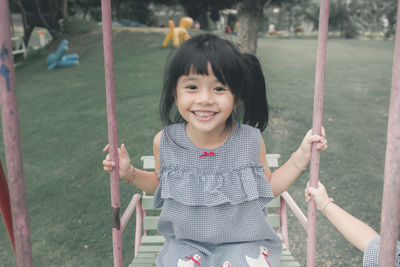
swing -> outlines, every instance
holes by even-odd
[[[18,266],[33,266],[29,229],[27,219],[27,212],[25,192],[25,179],[23,173],[22,153],[18,122],[18,116],[13,63],[12,48],[7,0],[0,0],[0,47],[1,51],[0,64],[0,92],[2,123],[8,130],[3,132],[10,189],[10,198],[13,222],[19,221],[18,227],[14,228],[15,254]],[[385,176],[383,198],[381,230],[382,234],[379,266],[394,266],[395,256],[395,246],[398,230],[398,215],[399,209],[397,200],[400,195],[400,182],[397,176],[400,171],[400,162],[399,158],[400,142],[399,138],[394,135],[400,131],[400,35],[396,34],[392,81],[392,93],[389,113],[388,132],[385,166]],[[118,165],[115,101],[115,93],[113,71],[113,59],[111,33],[111,11],[110,0],[102,0],[102,6],[107,102],[110,154],[111,158],[116,160]],[[119,183],[118,171],[116,167],[112,172],[110,177],[113,214],[113,225],[112,229],[113,237],[114,267],[122,267],[122,257],[121,234],[136,205],[138,210],[147,211],[152,199],[146,196],[135,195],[127,210],[121,218],[120,214]],[[316,89],[314,105],[314,114],[318,113],[319,118],[313,120],[313,129],[320,129],[320,122],[322,115],[322,93],[325,61],[326,43],[318,46],[316,82]],[[308,224],[304,219],[300,219],[304,227],[307,223],[308,238],[307,243],[307,266],[311,267],[315,265],[315,203],[311,201],[309,207],[309,213]],[[288,194],[282,193],[279,206],[276,199],[270,203],[272,207],[280,207],[280,218],[283,243],[288,248],[285,216],[281,214],[286,212],[286,203],[292,207],[296,207]],[[327,35],[327,23],[329,11],[329,0],[321,0],[319,39],[319,45]],[[161,245],[163,239],[159,237],[153,238],[149,235],[140,238],[141,234],[137,233],[136,238],[141,245],[137,247],[136,259],[141,252],[139,248],[147,249],[146,242]],[[315,186],[318,181],[318,170],[319,154],[313,149],[311,165],[311,185]],[[142,222],[146,225],[150,217],[139,211],[137,216],[139,227]],[[400,34],[400,9],[398,7],[397,16],[396,32]],[[143,158],[144,168],[152,168],[151,158]],[[276,167],[279,165],[267,159],[271,166]],[[134,266],[151,266],[151,264],[140,265],[135,263]],[[273,224],[273,220],[279,221],[271,218],[267,219]],[[301,218],[301,216],[294,211],[297,217]],[[319,134],[316,130],[313,134]],[[397,187],[397,191],[392,189]],[[277,214],[274,218],[279,218]]]
[[[165,241],[164,237],[158,233],[157,228],[158,216],[153,216],[158,211],[153,209],[153,196],[149,196],[144,193],[143,196],[135,194],[127,208],[121,222],[123,230],[136,207],[136,218],[135,247],[134,258],[128,267],[150,267],[155,266],[155,256],[161,249]],[[288,193],[284,192],[281,196],[274,199],[268,205],[268,215],[267,220],[273,228],[278,231],[278,235],[283,241],[282,255],[279,267],[301,267],[300,263],[295,260],[289,249],[286,212],[286,202],[295,212],[295,214],[302,214],[300,219],[304,226],[307,220],[297,205]],[[154,171],[155,163],[153,156],[144,156],[140,158],[143,163],[143,170]],[[278,161],[281,156],[278,154],[266,154],[268,164],[271,168],[275,168],[279,167]]]
[[[136,222],[135,251],[134,259],[129,266],[141,266],[145,267],[155,266],[155,256],[164,243],[164,239],[161,235],[146,233],[156,230],[157,216],[147,216],[147,212],[153,211],[152,206],[153,197],[134,195],[127,209],[121,219],[121,229],[117,215],[113,217],[118,227],[113,227],[114,266],[122,266],[121,253],[121,233],[135,208],[137,208]],[[284,246],[282,261],[279,266],[300,266],[290,254],[287,236],[286,207],[286,201],[307,231],[307,267],[315,267],[316,233],[316,205],[314,200],[310,201],[308,209],[308,221],[304,216],[288,193],[284,192],[280,197],[280,201],[271,201],[269,208],[280,208],[280,215],[275,214],[276,221],[281,221],[276,224],[271,218],[267,218],[273,227],[281,228]],[[115,101],[112,66],[111,13],[110,0],[102,0],[103,24],[105,63],[109,133],[110,154],[112,159],[116,159],[116,166],[118,166],[117,138],[115,120]],[[313,125],[312,130],[313,134],[321,135],[323,96],[329,13],[329,0],[321,0],[319,20],[318,43],[314,98]],[[386,261],[379,266],[394,266],[395,243],[388,232],[397,230],[398,221],[389,226],[384,223],[386,217],[392,222],[398,219],[390,215],[390,211],[398,209],[395,203],[396,193],[392,190],[383,205],[382,220],[382,247],[380,253],[380,261]],[[310,185],[318,188],[319,154],[315,145],[313,145],[310,166]],[[116,185],[118,178],[118,168],[114,168],[110,176],[112,189],[111,196],[114,210],[119,208],[119,197],[116,202],[115,196],[119,194],[119,189]],[[145,155],[142,159],[144,169],[154,169],[154,158]],[[397,85],[400,92],[400,68],[394,70],[393,79],[391,91]],[[396,179],[394,174],[385,178],[385,187]],[[388,168],[399,168],[399,163],[392,160]],[[393,104],[390,111],[400,113],[400,107]],[[396,35],[396,51],[400,41],[400,35]],[[395,143],[396,141],[388,136],[388,142]],[[400,32],[400,23],[397,23],[397,32]],[[400,156],[393,153],[387,153],[393,157]],[[278,164],[269,163],[271,167],[277,167]],[[389,211],[385,211],[385,205],[390,206]],[[400,58],[399,52],[395,52],[395,57]],[[397,140],[397,147],[400,147],[400,141]],[[397,18],[400,22],[400,11]],[[118,234],[114,238],[114,232]],[[391,261],[391,265],[386,264]]]

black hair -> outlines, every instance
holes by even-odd
[[[257,59],[253,59],[247,54],[241,54],[232,42],[218,37],[213,34],[202,34],[193,37],[183,43],[167,66],[165,75],[160,107],[160,111],[161,119],[164,125],[180,122],[184,121],[177,110],[175,104],[175,97],[177,82],[180,76],[184,75],[188,75],[192,72],[201,75],[208,75],[208,63],[210,63],[213,72],[217,79],[224,85],[228,85],[235,98],[236,103],[242,103],[243,107],[243,123],[256,127],[263,131],[268,123],[268,106],[265,95],[265,82],[261,67]],[[236,113],[231,115],[226,124],[230,127],[234,121],[240,121],[240,117]]]
[[[268,123],[269,117],[269,111],[267,98],[266,93],[266,84],[264,76],[261,65],[257,57],[252,54],[246,53],[242,55],[248,67],[251,74],[251,79],[249,84],[252,88],[252,90],[246,90],[245,94],[248,94],[241,100],[244,102],[244,106],[251,106],[251,108],[245,108],[243,119],[243,123],[248,124],[253,126],[257,125],[257,127],[262,131],[266,128]]]

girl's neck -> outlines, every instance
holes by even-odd
[[[187,136],[194,145],[200,148],[207,149],[214,149],[219,147],[223,145],[227,140],[230,136],[234,128],[233,126],[229,127],[227,126],[222,129],[222,130],[211,132],[201,132],[192,130],[186,123],[185,128],[186,134]]]

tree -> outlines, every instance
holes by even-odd
[[[257,45],[258,35],[263,17],[264,6],[268,0],[241,0],[238,4],[239,30],[238,29],[237,41],[240,51],[248,53],[255,54],[257,49]]]
[[[220,17],[219,15],[219,11],[225,8],[229,8],[233,6],[238,0],[217,0],[219,1],[211,0],[204,0],[200,1],[196,0],[178,0],[178,3],[183,6],[188,16],[192,17],[193,19],[198,21],[203,29],[209,29],[208,21],[208,17],[214,21],[218,21]]]
[[[68,16],[67,7],[67,0],[10,0],[10,8],[12,12],[17,12],[22,15],[24,32],[24,41],[26,45],[35,26],[36,27],[43,27],[47,29],[53,37],[57,37],[61,31],[63,26],[63,20]]]

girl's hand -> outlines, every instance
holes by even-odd
[[[321,129],[321,136],[317,135],[312,135],[312,130],[310,129],[306,134],[300,146],[296,152],[303,156],[307,161],[310,161],[311,155],[311,151],[312,143],[318,143],[316,144],[316,148],[320,151],[327,149],[327,141],[325,137],[325,130],[323,126]]]
[[[129,176],[131,167],[131,161],[127,150],[124,144],[121,144],[121,148],[118,148],[119,166],[119,174],[120,178],[125,178]],[[108,172],[111,172],[116,163],[112,161],[109,154],[108,153],[103,161],[104,170]],[[109,150],[109,144],[108,144],[103,148],[103,152],[108,152]]]
[[[330,199],[324,186],[322,183],[318,182],[318,188],[316,188],[309,186],[309,182],[306,189],[305,190],[305,199],[308,203],[311,199],[311,196],[313,196],[315,201],[317,205],[317,209],[320,210],[324,209],[325,208],[327,203],[330,202]]]

